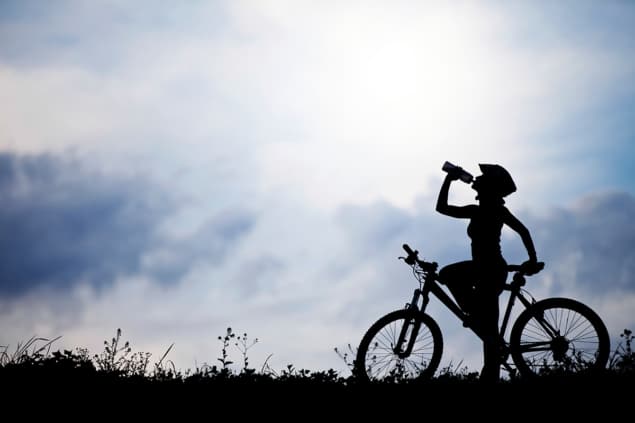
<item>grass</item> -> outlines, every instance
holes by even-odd
[[[34,338],[18,344],[12,353],[7,346],[0,346],[0,379],[5,384],[26,383],[31,385],[46,382],[66,381],[79,382],[88,386],[102,383],[129,384],[153,386],[220,386],[227,387],[290,386],[353,387],[361,385],[353,374],[355,350],[350,344],[346,351],[335,350],[351,370],[351,375],[343,375],[332,369],[325,371],[313,371],[297,368],[291,364],[278,371],[271,368],[266,360],[259,370],[250,366],[248,351],[258,343],[258,339],[250,339],[246,333],[238,334],[228,327],[224,335],[218,336],[220,351],[216,366],[205,364],[192,370],[178,370],[172,361],[166,358],[175,344],[170,345],[158,361],[151,364],[151,354],[146,352],[134,352],[128,341],[123,342],[121,329],[117,329],[115,336],[108,341],[104,341],[104,349],[100,354],[90,355],[86,348],[53,351],[53,345],[60,337],[52,339]],[[621,341],[612,353],[607,369],[600,371],[580,371],[574,374],[553,373],[544,375],[532,381],[514,380],[501,382],[505,386],[526,386],[539,384],[559,386],[566,383],[578,385],[625,382],[631,385],[635,377],[635,356],[632,349],[633,333],[627,329],[620,335]],[[451,364],[439,370],[434,378],[418,385],[422,386],[470,386],[478,383],[478,373],[470,372],[460,364]],[[407,385],[414,382],[395,379],[382,385]]]
[[[439,370],[433,379],[422,382],[396,380],[392,382],[363,384],[351,374],[343,375],[334,370],[318,371],[297,368],[290,364],[279,370],[272,369],[266,360],[257,370],[249,360],[248,353],[259,341],[228,328],[218,339],[220,351],[213,365],[205,364],[192,370],[179,371],[168,357],[173,344],[153,363],[152,354],[134,351],[129,342],[123,342],[121,329],[117,329],[114,337],[104,343],[103,352],[91,355],[85,348],[52,351],[55,339],[32,338],[10,351],[8,346],[0,346],[0,396],[5,414],[27,418],[104,418],[139,417],[145,421],[153,418],[186,420],[204,418],[226,419],[231,418],[267,420],[284,416],[300,418],[335,418],[350,415],[356,419],[368,413],[373,420],[388,414],[402,418],[448,415],[474,418],[508,414],[517,418],[521,413],[525,418],[533,413],[571,419],[588,419],[591,414],[606,419],[621,419],[629,411],[635,372],[631,331],[625,330],[606,370],[601,372],[580,372],[572,375],[550,374],[531,380],[507,380],[495,385],[480,384],[477,374],[458,364],[451,364]],[[356,349],[350,345],[346,351],[336,351],[352,369]]]

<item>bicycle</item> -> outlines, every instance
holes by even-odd
[[[605,324],[593,310],[581,302],[567,298],[549,298],[537,301],[524,288],[526,277],[537,273],[544,268],[544,263],[539,263],[537,268],[531,269],[521,265],[508,265],[507,272],[515,272],[510,283],[505,283],[504,290],[510,293],[500,329],[501,339],[501,365],[513,377],[519,374],[523,377],[530,377],[554,371],[574,372],[590,368],[605,368],[609,358],[610,340]],[[435,320],[425,312],[432,293],[468,328],[482,339],[469,316],[443,289],[437,273],[438,264],[419,259],[417,252],[404,243],[403,247],[408,257],[398,257],[411,267],[419,286],[414,292],[411,302],[406,304],[405,308],[391,312],[377,320],[366,332],[359,345],[355,362],[355,374],[363,380],[386,380],[427,379],[432,377],[440,364],[443,348],[442,332]],[[504,338],[512,310],[517,299],[525,308],[514,321],[508,341]],[[508,363],[510,355],[513,365]]]

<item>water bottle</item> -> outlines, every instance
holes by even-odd
[[[473,180],[473,176],[469,173],[461,168],[447,161],[446,161],[442,167],[442,171],[449,172],[455,169],[459,169],[460,170],[459,179],[466,183],[471,183]]]

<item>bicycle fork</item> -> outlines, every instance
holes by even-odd
[[[421,320],[417,318],[417,315],[424,312],[429,300],[428,296],[419,289],[415,289],[413,296],[412,301],[406,305],[407,315],[401,328],[397,342],[393,347],[393,352],[401,359],[406,358],[411,355],[421,324]],[[419,309],[418,304],[419,299],[423,294],[423,299],[421,309]],[[406,341],[407,343],[405,350],[401,348]]]

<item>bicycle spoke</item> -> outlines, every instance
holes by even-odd
[[[521,373],[528,374],[539,374],[544,372],[557,371],[575,372],[590,366],[599,367],[605,365],[608,355],[606,333],[601,321],[588,307],[576,301],[567,299],[548,299],[523,315],[524,320],[518,321],[513,330],[513,341],[512,356]]]
[[[378,368],[376,372],[373,372],[377,375],[382,374],[384,370],[389,368],[390,364],[394,361],[394,357],[387,357],[388,360],[386,361],[384,365]]]
[[[581,315],[577,315],[579,316],[576,316],[575,323],[571,325],[571,327],[562,335],[566,336],[570,334],[571,332],[576,331],[579,327],[583,325],[588,324]]]

